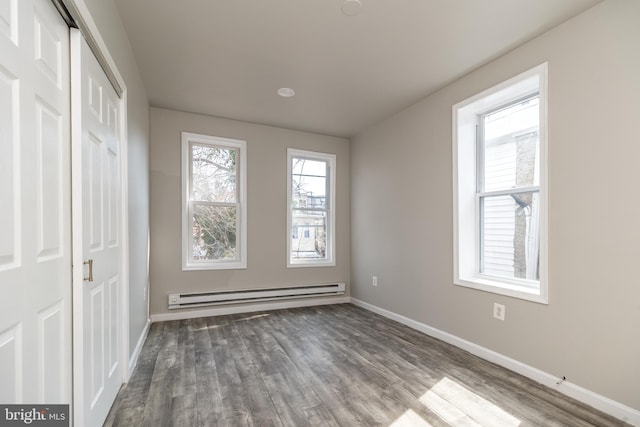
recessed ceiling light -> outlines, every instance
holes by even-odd
[[[355,16],[359,14],[361,10],[362,4],[360,0],[346,0],[343,2],[342,9],[342,13],[347,16]]]
[[[285,87],[284,87],[277,90],[277,94],[282,97],[287,98],[293,97],[295,95],[295,91],[293,89]]]

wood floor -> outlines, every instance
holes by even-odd
[[[348,304],[164,322],[153,324],[131,380],[120,392],[105,425],[110,426],[392,426],[621,426],[625,424],[520,376],[393,321]]]

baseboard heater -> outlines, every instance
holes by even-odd
[[[335,283],[333,284],[309,285],[292,287],[270,288],[246,290],[218,291],[194,293],[173,293],[168,295],[168,309],[174,309],[229,304],[258,302],[310,297],[343,295],[345,292],[345,283]]]

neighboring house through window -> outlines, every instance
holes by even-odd
[[[454,175],[455,229],[454,280],[455,284],[544,303],[548,302],[547,265],[547,228],[546,119],[547,101],[546,86],[547,66],[544,64],[458,104],[453,107],[454,133]]]
[[[183,225],[182,266],[183,270],[246,269],[246,141],[182,132],[182,219]]]
[[[322,266],[335,266],[334,252],[335,244],[334,238],[335,232],[335,167],[336,159],[335,155],[294,149],[288,149],[287,186],[287,208],[288,212],[287,219],[288,229],[292,231],[287,243],[287,267]],[[298,232],[301,227],[303,231],[301,239]]]

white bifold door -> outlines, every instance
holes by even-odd
[[[49,0],[0,0],[0,403],[71,403],[71,233],[69,29]]]
[[[120,133],[122,129],[122,103],[78,30],[70,30],[50,0],[0,0],[0,403],[48,404],[73,403],[74,426],[101,426],[123,380],[122,332],[125,327],[122,282],[122,186],[120,159]]]
[[[71,30],[72,65],[73,157],[74,260],[76,265],[84,263],[81,269],[74,271],[74,413],[76,421],[85,426],[102,426],[123,380],[123,368],[121,363],[122,299],[122,283],[121,264],[122,260],[121,223],[120,133],[121,123],[121,102],[95,57],[79,31]]]

